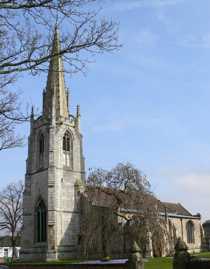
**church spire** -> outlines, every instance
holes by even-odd
[[[60,53],[60,43],[59,32],[56,26],[55,28],[54,37],[52,46],[51,57],[49,67],[46,90],[43,95],[43,114],[45,117],[54,121],[64,118],[68,118],[69,115],[68,110],[68,104],[64,78],[64,71],[62,59]]]

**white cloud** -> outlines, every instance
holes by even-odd
[[[209,206],[210,198],[210,172],[206,171],[207,172],[202,172],[196,171],[181,173],[176,173],[170,172],[164,173],[163,172],[161,176],[163,180],[161,185],[158,188],[158,192],[160,196],[159,198],[166,201],[174,202],[178,202],[182,204],[187,209],[194,214],[198,212],[202,214],[202,221],[207,220],[205,219],[210,219],[210,210]]]
[[[190,173],[179,177],[176,182],[177,182],[178,186],[188,193],[196,194],[209,195],[210,198],[210,174],[204,173]]]

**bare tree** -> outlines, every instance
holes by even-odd
[[[12,258],[14,258],[16,254],[15,249],[17,236],[21,229],[22,223],[22,202],[23,186],[22,182],[16,182],[18,183],[13,183],[8,185],[4,190],[0,192],[0,230],[3,230],[9,234],[11,239],[12,253]]]
[[[51,50],[53,31],[56,24],[59,28],[61,33],[61,48],[60,52],[65,62],[65,71],[72,73],[84,70],[87,63],[93,60],[94,54],[116,50],[119,46],[117,40],[117,24],[111,21],[100,17],[99,12],[99,2],[95,0],[32,0],[28,1],[24,0],[4,0],[0,2],[0,150],[9,148],[21,145],[21,139],[15,135],[15,125],[29,118],[22,115],[20,111],[18,95],[12,90],[12,86],[22,72],[29,71],[34,75],[41,71],[46,71],[48,67],[48,61],[52,55]]]
[[[116,216],[110,208],[106,207],[94,206],[90,203],[87,203],[87,199],[84,199],[83,204],[80,209],[81,216],[80,229],[80,238],[79,242],[81,247],[80,252],[81,250],[81,256],[88,258],[95,258],[100,255],[104,258],[108,258],[110,254],[109,248],[108,246],[110,242],[114,237],[118,235],[119,230],[116,224]]]
[[[159,207],[160,201],[150,192],[150,185],[147,177],[143,174],[130,163],[123,164],[121,163],[109,171],[99,169],[91,170],[86,182],[87,184],[84,194],[88,200],[92,202],[93,205],[96,205],[109,208],[116,217],[115,222],[116,228],[123,233],[124,241],[122,244],[127,244],[124,248],[124,253],[133,239],[140,243],[144,256],[148,249],[150,239],[152,238],[153,234],[160,235],[164,229],[159,213]],[[113,220],[111,223],[109,218],[105,216],[105,227],[108,229],[110,223],[113,227]],[[111,234],[106,232],[107,237],[105,242],[109,243],[111,240]],[[92,231],[93,237],[96,233],[96,226]],[[120,222],[122,227],[118,226]],[[86,222],[85,217],[83,222]],[[102,224],[98,223],[99,227]],[[91,231],[88,232],[91,236]],[[88,228],[90,231],[90,226]]]
[[[20,106],[18,102],[18,97],[17,93],[8,91],[6,88],[1,88],[1,84],[0,87],[0,151],[22,145],[23,139],[22,137],[16,135],[15,133],[15,129],[16,125],[21,123],[27,120],[27,115],[23,115],[23,113],[21,113]]]
[[[0,74],[11,74],[23,71],[30,70],[33,72],[41,70],[46,70],[46,64],[51,56],[50,50],[51,45],[52,30],[56,22],[62,33],[61,43],[62,47],[60,54],[64,55],[64,59],[68,64],[66,71],[73,72],[83,69],[88,60],[88,54],[92,56],[95,53],[101,53],[107,51],[112,51],[119,47],[117,43],[117,25],[111,21],[100,19],[98,12],[99,8],[97,8],[98,4],[96,0],[33,0],[29,1],[21,0],[8,0],[0,2]]]
[[[132,190],[143,191],[149,193],[150,193],[150,184],[146,175],[145,175],[131,164],[129,163],[118,163],[114,168],[109,171],[107,171],[103,169],[90,169],[90,172],[86,181],[87,185],[91,186],[106,187],[112,189],[125,191]]]

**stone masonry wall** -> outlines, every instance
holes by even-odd
[[[201,243],[202,245],[201,238],[202,238],[201,233],[201,224],[200,219],[191,219],[190,217],[188,218],[182,218],[176,217],[178,218],[169,218],[176,230],[176,238],[182,238],[183,240],[187,245],[190,252],[199,252],[201,249]],[[195,243],[189,244],[187,241],[187,232],[186,225],[188,221],[192,221],[192,222],[194,225],[194,233]]]

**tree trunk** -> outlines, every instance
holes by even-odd
[[[16,257],[16,241],[14,231],[12,231],[11,239],[12,251],[12,262]]]

